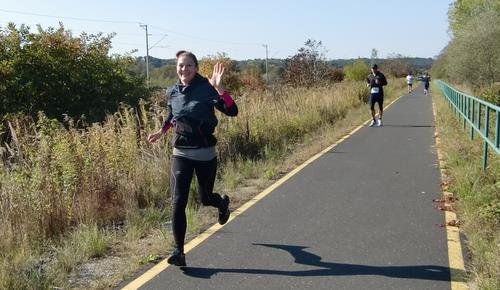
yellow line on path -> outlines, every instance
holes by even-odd
[[[451,290],[466,290],[469,288],[465,282],[465,270],[462,249],[460,241],[460,235],[459,228],[455,226],[449,226],[448,224],[452,221],[456,221],[456,217],[455,213],[447,211],[445,215],[448,246],[448,253],[449,265],[451,273]]]
[[[371,120],[369,119],[333,144],[312,157],[287,174],[243,205],[231,213],[231,217],[226,224],[230,223],[234,219],[243,213],[278,187],[304,168],[331,150],[339,144],[351,136]],[[165,259],[156,265],[121,289],[124,290],[130,290],[137,289],[152,279],[157,275],[170,266]],[[215,224],[185,245],[185,253],[187,253],[222,228],[224,225]],[[403,96],[400,96],[393,101],[384,108],[384,111],[395,102]]]

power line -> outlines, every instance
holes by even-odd
[[[76,17],[60,16],[44,14],[37,13],[33,13],[11,10],[4,9],[0,9],[0,12],[3,12],[17,14],[51,18],[64,19],[83,21],[94,22],[108,23],[123,24],[139,24],[140,26],[144,26],[144,23],[137,21],[108,20],[102,19],[84,18]],[[246,46],[259,46],[262,44],[255,43],[251,43],[237,42],[218,40],[200,37],[195,36],[163,28],[158,26],[148,25],[148,27],[154,28],[159,30],[168,32],[174,36],[203,41],[208,42]],[[147,49],[148,54],[148,50],[154,47],[164,39],[168,35],[161,34],[162,38],[154,44],[151,48]],[[160,34],[148,34],[148,36],[160,36]],[[128,43],[121,43],[127,45],[133,45]],[[89,31],[79,30],[82,31],[87,32]],[[120,35],[125,35],[123,34],[120,33]],[[115,34],[118,35],[118,33]]]
[[[0,11],[8,13],[27,15],[45,17],[61,19],[66,19],[73,20],[94,22],[109,23],[134,24],[138,24],[140,25],[144,23],[138,21],[133,21],[111,20],[96,19],[75,17],[59,16],[51,15],[35,13],[31,13],[19,11],[12,10],[0,9]],[[165,31],[181,36],[188,38],[193,39],[218,43],[232,44],[237,45],[253,45],[257,46],[261,44],[253,43],[235,42],[229,41],[217,40],[200,37],[195,36],[182,33],[160,27],[151,25],[148,26],[150,27]]]
[[[112,41],[113,44],[118,44],[130,46],[134,46],[139,47],[137,46],[141,46],[144,44],[132,43]]]
[[[110,20],[96,19],[73,17],[61,16],[49,15],[45,14],[31,13],[19,11],[0,9],[0,11],[9,13],[36,16],[53,18],[66,19],[95,22],[113,23],[132,24],[137,24],[141,25],[144,23],[137,21],[132,21]],[[161,30],[165,31],[192,39],[197,39],[201,40],[214,42],[234,44],[245,45],[257,45],[254,43],[249,43],[233,42],[217,40],[210,39],[198,37],[182,33],[156,26],[150,25],[148,26]]]
[[[158,44],[169,35],[165,34],[163,37],[150,47],[151,50],[153,48]]]
[[[0,11],[8,13],[27,15],[45,17],[63,19],[77,20],[81,21],[98,22],[111,23],[132,24],[140,24],[140,22],[138,21],[130,21],[110,20],[94,19],[86,18],[70,17],[62,16],[58,16],[42,14],[24,12],[11,10],[0,9]]]
[[[150,25],[149,26],[153,28],[154,28],[174,34],[188,38],[195,39],[212,42],[229,44],[244,45],[253,45],[257,46],[261,44],[252,43],[248,43],[236,42],[217,40],[204,38],[190,35],[173,31],[173,30],[166,29],[161,27]]]

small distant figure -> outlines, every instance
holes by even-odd
[[[408,87],[408,93],[411,93],[412,91],[412,86],[414,81],[414,77],[412,73],[410,71],[409,73],[406,77],[406,79]]]
[[[431,77],[428,73],[425,73],[422,78],[422,80],[424,83],[424,94],[427,95],[429,94],[429,88]]]
[[[372,119],[369,125],[371,128],[376,124],[378,126],[382,126],[383,106],[383,86],[387,85],[387,81],[385,75],[378,70],[377,64],[373,64],[371,68],[371,72],[367,78],[367,85],[370,89],[370,107],[371,111]],[[375,114],[375,109],[374,107],[375,103],[378,103],[379,111],[379,117],[376,121]]]

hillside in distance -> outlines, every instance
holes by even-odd
[[[389,58],[392,60],[402,60],[410,64],[410,66],[414,68],[419,71],[428,70],[432,65],[434,60],[433,58],[413,57],[402,57],[400,58]],[[337,59],[327,60],[327,62],[334,67],[341,68],[351,64],[357,60],[360,59],[370,64],[372,60],[368,58],[353,58],[349,59]],[[157,58],[150,56],[149,61],[150,68],[159,68],[168,65],[175,65],[175,59],[163,59]],[[243,68],[250,62],[260,62],[264,63],[266,59],[253,59],[251,60],[235,60],[236,64],[238,68]],[[272,64],[284,68],[285,66],[285,59],[277,59],[273,58],[268,60],[268,64]],[[376,64],[382,65],[386,59],[377,58],[373,60]],[[144,63],[144,57],[138,57],[137,59],[138,63]]]

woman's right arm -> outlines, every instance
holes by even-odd
[[[148,138],[147,138],[150,143],[154,143],[155,142],[159,139],[165,134],[167,133],[168,129],[172,127],[173,125],[172,120],[173,118],[172,109],[170,105],[168,107],[168,112],[169,112],[167,117],[163,124],[162,128],[156,132],[149,135],[148,134]]]

